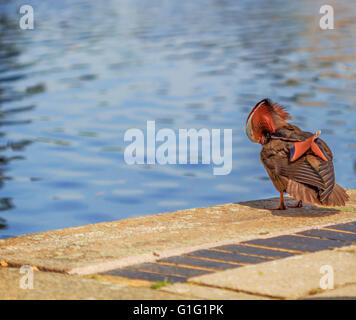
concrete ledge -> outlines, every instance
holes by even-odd
[[[83,226],[28,235],[6,239],[0,242],[0,261],[9,266],[33,265],[40,270],[68,273],[87,274],[100,272],[132,264],[157,260],[157,259],[213,246],[234,243],[246,240],[268,237],[306,230],[312,228],[356,220],[356,190],[348,190],[351,200],[346,207],[338,208],[325,208],[307,205],[303,208],[275,211],[265,210],[263,206],[269,206],[278,199],[271,199],[228,204],[205,208],[199,208],[117,221]]]
[[[163,258],[222,245],[228,245],[248,240],[269,238],[309,230],[306,234],[316,234],[309,229],[356,221],[356,190],[348,190],[351,200],[344,208],[324,208],[307,205],[303,208],[280,211],[265,210],[263,206],[270,206],[279,199],[271,199],[228,204],[205,208],[190,209],[155,215],[52,231],[0,240],[0,299],[200,299],[279,299],[356,297],[356,287],[355,268],[356,262],[355,245],[300,255],[262,263],[240,267],[191,278],[185,283],[178,283],[158,289],[151,289],[152,282],[115,276],[100,275],[96,273],[145,262],[152,262]],[[335,270],[335,289],[324,292],[318,288],[321,264],[330,264]],[[31,265],[34,269],[34,289],[21,289],[19,281],[23,276],[16,267]],[[354,239],[354,227],[343,227],[351,230],[337,235],[341,240]],[[332,232],[324,228],[317,233]]]

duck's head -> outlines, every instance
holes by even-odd
[[[252,142],[257,143],[263,144],[267,135],[273,134],[281,123],[290,118],[289,114],[284,110],[284,108],[272,102],[268,99],[264,99],[257,103],[250,113],[247,119],[246,124],[246,133],[248,137]]]

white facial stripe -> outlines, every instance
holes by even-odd
[[[256,106],[254,111],[252,113],[248,119],[246,126],[246,133],[249,138],[252,142],[256,142],[256,139],[253,134],[252,125],[252,119],[254,115],[254,114],[260,106],[261,105],[265,102],[263,101]]]
[[[254,114],[255,110],[248,119],[246,126],[246,133],[249,138],[252,142],[256,142],[254,141],[256,140],[253,134],[252,125],[252,118]]]
[[[259,103],[254,109],[255,109],[249,117],[250,120],[252,118],[254,114],[260,106],[261,105],[265,102],[263,101]]]

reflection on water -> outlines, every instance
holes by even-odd
[[[245,120],[252,106],[266,96],[287,106],[294,118],[294,123],[310,131],[320,130],[334,152],[337,181],[345,187],[356,188],[355,71],[355,5],[352,0],[341,3],[331,2],[335,10],[335,30],[320,30],[319,25],[321,1],[288,2],[279,0],[262,3],[258,1],[157,1],[109,0],[104,3],[91,1],[26,1],[35,9],[35,30],[22,31],[18,27],[18,10],[21,1],[0,1],[0,237],[9,236],[187,208],[273,196],[276,192],[259,160],[259,146],[250,143],[244,132]],[[127,166],[123,158],[125,130],[135,127],[145,130],[147,120],[155,120],[157,128],[233,128],[233,171],[227,176],[212,176],[212,165]]]

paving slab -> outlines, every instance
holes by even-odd
[[[336,230],[346,231],[349,232],[356,233],[356,222],[353,222],[345,224],[332,225],[328,226],[327,229]]]
[[[240,253],[254,255],[262,257],[273,258],[283,258],[295,255],[295,253],[288,252],[284,251],[274,250],[269,248],[265,248],[249,246],[239,244],[239,245],[232,244],[230,245],[225,245],[216,247],[215,249],[219,249],[228,251],[234,253]]]
[[[309,296],[304,299],[316,299],[320,300],[324,299],[341,300],[356,300],[356,284],[350,284],[341,287],[330,290],[327,290],[317,294],[310,296]]]
[[[148,271],[170,275],[174,275],[186,277],[186,278],[199,275],[205,274],[211,272],[211,271],[202,270],[195,268],[193,268],[178,266],[169,265],[157,263],[143,263],[145,264],[141,264],[128,267],[128,268],[136,270]]]
[[[204,259],[200,259],[182,255],[184,256],[174,256],[158,260],[158,262],[164,262],[173,264],[177,265],[188,266],[198,267],[204,269],[212,271],[216,271],[229,269],[237,267],[236,266],[236,264],[233,264],[225,262],[210,260]]]
[[[159,291],[168,292],[173,294],[177,294],[198,299],[221,300],[268,300],[269,298],[261,296],[254,295],[228,290],[217,288],[202,286],[193,284],[183,283],[177,283],[170,286],[164,287]]]
[[[166,280],[171,283],[178,282],[182,282],[187,281],[188,277],[158,273],[151,272],[147,271],[136,270],[127,268],[123,268],[121,269],[117,269],[108,271],[104,273],[99,274],[102,275],[106,275],[119,277],[133,279],[150,281],[151,282],[155,282],[159,281],[162,282]]]
[[[356,283],[356,246],[354,245],[338,249],[328,250],[295,256],[283,259],[266,262],[255,265],[241,267],[198,277],[190,278],[188,282],[206,286],[239,291],[250,294],[276,298],[293,299],[304,297],[320,291],[320,281],[324,274],[320,270],[321,267],[326,265],[332,267],[334,275],[334,287],[340,287],[349,284]]]
[[[254,245],[259,245],[267,247],[296,251],[301,252],[312,252],[330,248],[339,247],[352,244],[352,243],[335,241],[335,240],[307,237],[300,236],[294,235],[285,235],[266,239],[260,239],[242,242],[242,244]]]
[[[187,254],[188,256],[204,258],[214,259],[232,263],[237,263],[242,265],[254,263],[258,263],[271,260],[269,258],[265,258],[261,257],[245,255],[237,253],[219,251],[210,249],[211,250],[199,250],[188,253]]]
[[[88,299],[99,299],[132,300],[142,299],[143,300],[166,300],[189,299],[184,295],[154,290],[144,286],[140,287],[132,287],[118,283],[115,283],[72,275],[71,276],[59,273],[49,272],[34,271],[33,276],[33,289],[21,289],[20,284],[21,279],[26,274],[21,274],[17,268],[0,268],[0,300],[7,300],[13,299],[24,300],[29,299],[42,300],[65,299],[73,299],[77,300]],[[26,285],[29,282],[25,281]]]
[[[309,230],[298,233],[298,234],[307,236],[318,237],[326,239],[343,241],[348,242],[356,242],[356,233],[343,232],[333,231],[326,229],[311,229],[313,230]]]

